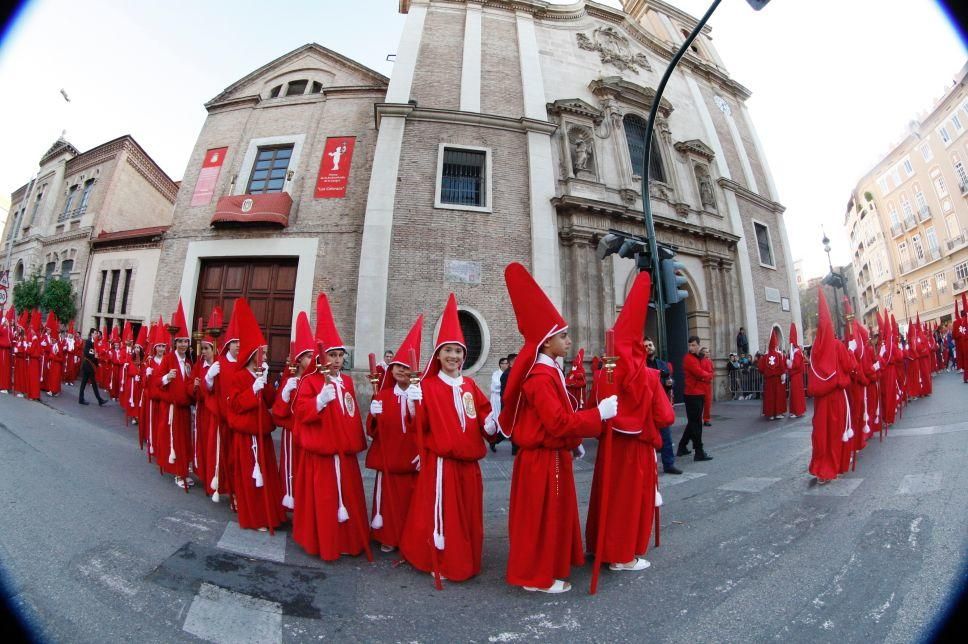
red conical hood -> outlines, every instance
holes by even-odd
[[[260,348],[265,347],[267,343],[259,325],[247,301],[243,298],[239,298],[236,302],[233,312],[233,318],[239,331],[239,339],[240,345],[238,359],[239,368],[245,367],[251,358]],[[256,365],[257,370],[262,366]]]
[[[163,345],[167,347],[169,343],[169,338],[162,316],[159,315],[159,317],[152,330],[152,336],[151,340],[152,350],[159,345]]]
[[[230,343],[235,341],[239,341],[239,330],[236,321],[236,317],[234,313],[234,309],[238,304],[240,302],[246,300],[243,298],[237,298],[233,303],[233,311],[230,315],[229,321],[224,333],[220,338],[221,342],[220,356],[225,354]]]
[[[651,276],[646,272],[640,272],[636,277],[613,326],[615,350],[618,360],[614,374],[614,378],[621,396],[628,398],[633,407],[638,407],[642,396],[648,391],[646,364],[647,356],[644,343],[644,336],[651,290]]]
[[[223,316],[221,307],[215,305],[210,314],[205,330],[205,334],[202,341],[211,345],[217,353],[219,345],[217,339],[208,332],[211,329],[221,329],[223,322]]]
[[[779,338],[778,331],[777,327],[773,327],[770,338],[768,348],[769,353],[777,352],[779,345]]]
[[[316,325],[315,338],[321,342],[323,353],[338,349],[347,350],[340,336],[333,317],[329,301],[325,293],[321,292],[317,298],[316,317]]]
[[[305,311],[300,311],[297,316],[295,328],[295,338],[293,342],[291,353],[293,362],[297,362],[302,355],[307,352],[314,353],[316,348],[313,333],[308,316]]]
[[[121,339],[119,327],[115,325],[112,328],[109,340],[111,344],[120,343]]]
[[[789,343],[792,349],[794,347],[799,347],[798,335],[798,331],[795,323],[791,322],[790,326],[789,337]]]
[[[191,340],[191,334],[188,328],[181,298],[179,298],[177,309],[173,315],[171,321],[171,326],[179,328],[172,339],[173,341],[181,339]]]
[[[961,315],[963,316],[968,315],[968,293],[962,291],[961,296]]]
[[[59,323],[53,311],[49,311],[44,325],[47,330],[53,333],[57,334],[59,331]]]
[[[130,321],[125,321],[122,334],[122,341],[126,343],[128,342],[132,342],[134,339],[133,327]]]
[[[811,368],[817,376],[823,379],[827,379],[837,371],[838,364],[837,349],[837,341],[823,289],[818,287],[818,320],[816,336],[812,347],[810,359]]]
[[[860,321],[855,318],[853,321],[853,325],[854,335],[858,345],[855,354],[859,357],[863,356],[868,347],[869,334],[865,326]]]
[[[388,364],[381,385],[381,390],[387,388],[392,387],[395,381],[392,377],[388,377],[391,365],[400,364],[412,371],[419,368],[422,335],[423,315],[420,314],[410,329],[407,335]],[[410,354],[412,349],[417,363],[418,364],[411,364]]]
[[[29,311],[25,310],[20,313],[18,318],[17,323],[19,327],[25,330],[30,320]]]
[[[39,310],[33,310],[31,317],[31,328],[36,334],[40,334],[42,329],[42,318],[41,314]]]
[[[9,324],[11,326],[15,325],[16,320],[16,315],[15,311],[13,307],[6,310],[5,319]]]
[[[433,353],[425,368],[425,377],[429,375],[436,375],[440,370],[440,364],[437,358],[440,348],[445,344],[458,344],[464,348],[466,358],[466,342],[459,321],[456,295],[450,293],[441,319]]]
[[[138,332],[136,340],[135,339],[134,344],[141,347],[145,350],[147,348],[148,336],[148,329],[147,325],[142,324]]]

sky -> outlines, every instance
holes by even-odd
[[[233,82],[275,58],[309,42],[316,42],[389,76],[393,68],[386,55],[395,53],[405,18],[397,12],[398,0],[301,0],[269,4],[243,0],[120,2],[113,0],[35,0],[27,4],[0,42],[0,87],[4,87],[3,117],[0,121],[0,192],[8,194],[30,180],[40,157],[65,129],[69,141],[82,151],[124,134],[131,134],[173,179],[180,180],[206,115],[203,104]],[[850,262],[844,216],[851,189],[901,137],[909,122],[932,106],[967,61],[965,45],[936,3],[928,0],[777,0],[756,13],[742,0],[724,0],[710,21],[714,42],[732,78],[752,91],[748,106],[777,185],[794,259],[802,259],[806,278],[824,273],[827,263],[821,244],[823,226],[831,239],[834,264]],[[672,4],[697,17],[707,9],[709,0],[671,0]]]

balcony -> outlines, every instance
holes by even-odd
[[[928,247],[926,254],[927,258],[926,263],[930,263],[937,260],[941,258],[941,253],[940,248],[936,247]]]
[[[285,192],[259,194],[246,194],[222,197],[218,201],[211,221],[211,225],[222,224],[275,224],[286,228],[293,201],[289,194]]]
[[[909,215],[904,218],[904,222],[905,230],[909,230],[913,229],[916,225],[916,221],[913,215]]]
[[[891,229],[892,237],[897,237],[902,234],[903,230],[902,226],[900,222],[891,224]]]
[[[58,215],[57,223],[62,223],[70,219],[80,218],[86,211],[86,205],[73,209],[64,211]]]
[[[968,289],[968,280],[964,279],[955,279],[952,284],[952,289],[955,294]]]
[[[959,185],[961,192],[962,195],[968,195],[968,183],[964,182],[959,182]]]
[[[931,217],[931,211],[929,206],[924,206],[919,208],[918,213],[919,220],[922,222],[928,221]]]
[[[968,241],[968,230],[963,229],[959,235],[955,237],[950,239],[946,241],[947,250],[950,252],[965,245],[966,241]]]

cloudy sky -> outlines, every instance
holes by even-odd
[[[385,56],[395,52],[404,19],[397,12],[397,0],[302,0],[269,4],[247,0],[168,0],[164,2],[118,2],[114,0],[33,0],[9,28],[0,47],[0,87],[4,87],[3,118],[0,122],[0,192],[8,194],[31,179],[40,156],[65,129],[70,141],[82,151],[125,133],[133,135],[172,178],[180,179],[205,116],[202,104],[234,81],[280,55],[308,42],[318,42],[389,76],[393,68]],[[908,122],[933,104],[967,60],[965,46],[934,1],[924,0],[774,0],[762,12],[753,12],[744,0],[724,0],[711,21],[713,39],[733,77],[754,92],[748,104],[768,156],[786,214],[794,258],[803,258],[807,275],[820,274],[827,264],[819,242],[823,224],[834,241],[834,262],[849,261],[842,225],[845,207],[853,185],[902,134]],[[671,0],[673,4],[698,17],[708,5],[708,0]],[[62,87],[71,99],[69,103],[59,94]]]

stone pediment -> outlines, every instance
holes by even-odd
[[[657,93],[655,89],[626,80],[618,76],[610,76],[594,80],[589,84],[589,88],[592,93],[602,98],[612,98],[637,107],[646,111],[650,110]],[[674,110],[672,104],[663,97],[659,103],[659,114],[667,118]]]
[[[73,157],[78,155],[79,151],[62,136],[60,136],[41,158],[39,165],[43,166],[50,160],[61,154],[67,154]]]
[[[265,84],[273,80],[294,72],[306,72],[308,77],[312,78],[312,72],[317,71],[320,80],[326,80],[323,84],[344,87],[387,87],[389,79],[383,75],[357,62],[334,51],[315,43],[309,43],[290,52],[270,62],[235,82],[206,104],[206,107],[259,95]]]
[[[603,118],[603,114],[602,110],[579,98],[572,98],[570,99],[560,99],[552,103],[547,103],[547,108],[550,114],[554,115],[567,114],[575,115],[589,118],[597,123]]]
[[[708,146],[698,139],[694,139],[686,141],[679,141],[674,144],[674,148],[679,152],[683,154],[690,154],[701,157],[707,161],[712,161],[715,156],[715,152]]]

